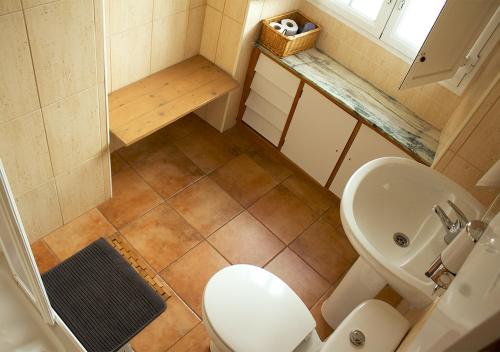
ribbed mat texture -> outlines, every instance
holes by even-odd
[[[116,351],[126,343],[149,323],[166,309],[166,304],[162,299],[143,279],[112,247],[105,239],[101,238],[41,276],[42,277],[51,305],[65,323],[86,349],[90,352],[106,352]]]

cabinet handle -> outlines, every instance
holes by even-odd
[[[399,5],[398,10],[400,10],[400,11],[404,8],[406,1],[407,0],[401,0]]]

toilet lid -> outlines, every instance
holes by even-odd
[[[316,323],[306,306],[289,286],[273,274],[261,268],[250,265],[233,265],[218,272],[209,280],[204,293],[204,310],[205,318],[214,331],[231,350],[239,352],[291,352],[310,333],[314,330]]]

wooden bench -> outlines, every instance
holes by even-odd
[[[200,56],[196,56],[118,90],[109,95],[109,121],[112,134],[127,146],[145,137],[236,88],[238,84],[231,76],[206,59]]]

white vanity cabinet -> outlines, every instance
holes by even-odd
[[[335,166],[355,127],[357,120],[305,83],[302,95],[299,101],[286,136],[282,151],[286,156],[304,170],[321,184],[325,185]]]
[[[343,191],[348,180],[355,171],[364,164],[372,160],[382,157],[395,156],[413,159],[402,150],[368,127],[363,124],[360,129],[346,155],[338,171],[335,176],[329,189],[341,199]]]
[[[264,55],[260,55],[255,68],[255,74],[250,89],[250,93],[245,103],[246,107],[242,120],[277,147],[300,82],[300,79]]]

